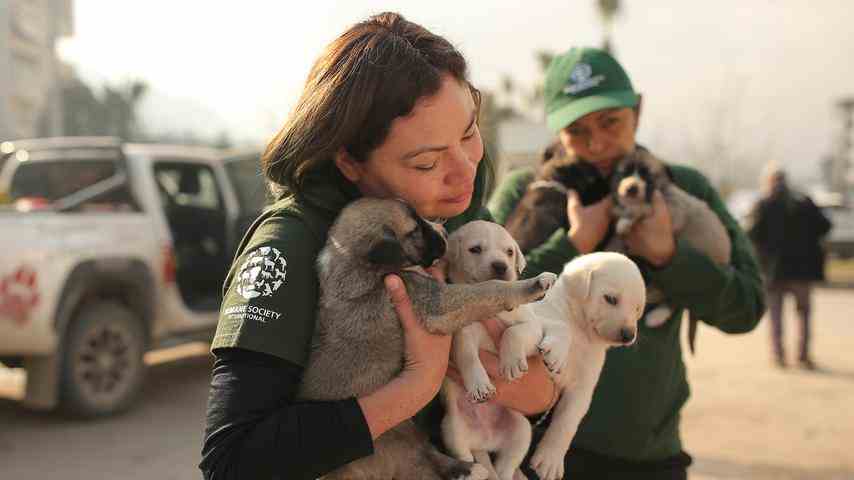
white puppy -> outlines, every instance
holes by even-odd
[[[453,380],[446,379],[442,389],[442,396],[446,406],[446,415],[442,423],[443,439],[451,454],[462,460],[479,462],[490,471],[490,479],[511,480],[526,455],[531,439],[531,426],[527,419],[520,413],[491,402],[483,403],[495,394],[495,389],[479,359],[479,349],[485,349],[496,353],[496,348],[486,330],[479,322],[466,327],[453,336],[451,359],[461,374],[465,390]],[[502,226],[492,222],[477,221],[464,224],[448,238],[448,248],[445,258],[448,281],[455,283],[475,283],[494,279],[515,280],[525,267],[525,260],[516,242]],[[515,314],[501,318],[509,325],[525,319]],[[507,378],[515,378],[523,374],[517,365],[506,370],[515,372]],[[512,326],[502,335],[501,348],[505,349],[505,339]],[[489,456],[490,452],[497,454],[494,467]],[[513,352],[522,351],[514,347]]]
[[[566,264],[557,281],[542,301],[521,306],[516,310],[530,320],[514,327],[514,339],[507,339],[518,351],[502,351],[508,358],[502,359],[502,363],[526,365],[525,359],[538,349],[542,352],[546,364],[554,374],[560,397],[551,414],[551,422],[531,459],[531,465],[542,480],[562,480],[564,473],[564,459],[580,422],[587,411],[604,362],[607,349],[613,346],[621,346],[633,344],[637,336],[637,323],[642,314],[646,299],[645,285],[638,267],[624,255],[614,252],[597,252],[578,257]],[[507,331],[502,339],[502,348],[507,336]]]
[[[530,462],[542,480],[563,479],[564,458],[581,420],[586,413],[609,347],[633,344],[637,335],[637,321],[641,317],[645,301],[645,286],[638,267],[624,255],[613,252],[598,252],[578,257],[569,262],[542,301],[523,305],[512,311],[500,314],[499,318],[508,326],[501,337],[499,353],[501,374],[510,381],[521,377],[528,369],[527,358],[540,351],[549,370],[553,373],[560,396],[552,414],[552,421]],[[531,427],[527,419],[519,413],[491,402],[479,403],[494,395],[495,389],[479,359],[478,349],[497,351],[484,327],[478,323],[469,326],[454,335],[451,356],[463,379],[465,392],[454,381],[446,380],[441,392],[448,411],[442,423],[443,440],[452,454],[463,460],[480,462],[490,471],[490,479],[508,480],[523,477],[518,469],[530,445]],[[472,222],[459,229],[448,238],[448,277],[451,282],[468,283],[494,278],[515,279],[526,265],[516,243],[501,226],[487,222]],[[497,454],[494,468],[489,456],[490,452]]]

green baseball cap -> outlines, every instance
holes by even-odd
[[[640,97],[634,90],[628,75],[618,62],[608,53],[600,49],[588,47],[575,47],[555,57],[550,64],[546,73],[544,92],[547,125],[552,131],[558,132],[580,118],[592,112],[610,108],[629,107],[637,107]]]

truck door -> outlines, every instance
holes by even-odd
[[[230,254],[226,240],[226,216],[222,192],[216,181],[213,169],[204,163],[157,161],[154,165],[154,176],[161,198],[161,203],[172,234],[176,261],[176,279],[183,298],[189,308],[197,310],[213,310],[219,307],[220,290],[230,261]]]

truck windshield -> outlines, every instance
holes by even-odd
[[[114,176],[117,168],[114,159],[85,159],[75,160],[66,158],[59,160],[41,160],[24,162],[17,166],[11,178],[5,202],[12,204],[16,210],[27,211],[50,207],[54,202]],[[99,210],[108,211],[125,210],[132,205],[129,193],[126,188],[121,188],[107,195],[81,205],[76,211],[86,211]]]
[[[10,185],[10,196],[13,201],[23,197],[31,197],[42,198],[49,202],[57,200],[110,177],[115,174],[115,162],[107,160],[96,160],[74,161],[62,160],[64,161],[41,161],[21,164],[16,170]]]

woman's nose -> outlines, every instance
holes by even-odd
[[[446,182],[450,184],[464,184],[473,183],[476,174],[477,162],[472,160],[464,148],[457,146],[449,150],[451,161],[451,166],[446,178]]]

